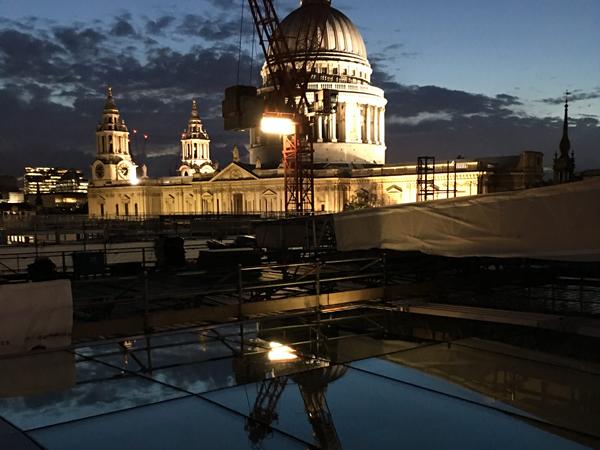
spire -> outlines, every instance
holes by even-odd
[[[575,161],[574,152],[568,153],[571,149],[571,144],[569,139],[568,130],[569,121],[568,112],[568,96],[571,94],[567,91],[565,95],[563,130],[562,138],[559,145],[560,153],[559,155],[555,154],[554,163],[554,182],[559,183],[573,181],[575,178],[574,169],[575,171]]]
[[[560,151],[560,156],[564,158],[569,158],[569,152],[571,147],[569,138],[568,133],[568,95],[571,94],[567,91],[565,95],[564,116],[563,129],[563,133],[562,138],[559,145]]]
[[[192,101],[192,108],[191,115],[191,119],[200,119],[197,102],[194,98]]]
[[[110,110],[117,110],[117,107],[114,101],[113,97],[112,88],[111,86],[107,86],[105,106],[104,107],[105,111]]]
[[[182,136],[182,139],[209,139],[201,121],[198,109],[198,103],[194,98],[192,101],[192,107],[190,117],[188,121],[188,125]]]

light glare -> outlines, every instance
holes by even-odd
[[[290,347],[277,342],[271,342],[269,345],[271,349],[268,353],[268,359],[271,361],[284,362],[288,361],[292,361],[298,358],[294,350]]]
[[[295,133],[295,123],[290,118],[265,116],[261,120],[261,125],[260,127],[262,132],[268,134],[286,135],[290,135]]]

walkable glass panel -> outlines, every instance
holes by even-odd
[[[182,396],[181,392],[140,377],[129,375],[100,363],[85,361],[75,362],[74,356],[67,352],[52,352],[36,355],[31,355],[2,360],[2,368],[0,378],[0,415],[18,427],[25,430],[46,426],[120,410],[134,406],[152,403]]]
[[[333,366],[329,372],[321,369],[301,376],[295,375],[288,380],[277,402],[273,424],[275,428],[322,447],[339,443],[344,450],[406,448],[433,449],[481,449],[532,448],[577,449],[584,447],[538,428],[532,424],[493,409],[411,386],[376,375],[349,368],[345,370]],[[257,395],[267,391],[256,384],[205,394],[208,398],[249,416],[255,408]]]
[[[186,450],[209,449],[213,450],[252,449],[272,450],[291,449],[306,449],[306,444],[274,431],[260,446],[254,447],[244,430],[244,418],[201,399],[190,397],[135,409],[35,431],[30,433],[33,438],[50,450],[85,450],[128,449],[162,450],[169,449]]]

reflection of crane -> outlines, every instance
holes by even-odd
[[[276,408],[278,402],[288,381],[286,376],[263,380],[261,384],[252,410],[246,423],[245,428],[252,443],[258,448],[260,444],[271,432],[271,424],[279,419]]]
[[[331,366],[304,373],[294,376],[295,381],[298,383],[299,389],[302,396],[315,439],[321,448],[331,450],[341,450],[342,448],[325,395],[328,384],[344,375],[347,370],[345,366],[337,365],[339,366]]]
[[[319,448],[337,450],[342,448],[326,399],[325,395],[328,384],[343,376],[347,369],[342,365],[325,366],[291,375],[285,375],[294,369],[294,364],[286,363],[276,368],[264,360],[253,363],[246,361],[238,363],[236,373],[239,372],[240,381],[248,382],[252,378],[262,378],[255,401],[246,423],[245,428],[255,448],[259,448],[262,441],[272,433],[272,424],[278,420],[277,405],[290,378],[297,384],[303,401],[309,422],[313,430],[313,435]],[[305,370],[309,368],[304,360],[298,360],[301,369]],[[264,354],[254,354],[243,358],[264,358]],[[264,379],[266,371],[275,377]],[[316,360],[322,365],[322,361]],[[277,376],[279,371],[281,375]]]
[[[325,14],[316,16],[312,23],[305,23],[306,35],[298,36],[295,42],[296,48],[290,49],[288,41],[271,0],[248,0],[259,39],[265,58],[268,75],[268,87],[274,91],[268,93],[268,99],[263,118],[274,118],[281,121],[288,121],[288,131],[270,130],[283,136],[282,162],[284,169],[285,201],[286,214],[312,214],[314,210],[313,137],[313,124],[309,121],[317,114],[328,114],[327,107],[310,107],[307,97],[308,84],[315,74],[316,60],[324,37],[327,18]],[[226,98],[224,102],[224,118],[231,114],[230,109],[237,109],[237,113],[243,116],[240,99],[228,99],[228,93],[239,95],[241,90],[226,90]],[[229,129],[242,129],[245,127],[238,122]],[[313,105],[323,105],[319,101]],[[323,98],[330,95],[322,94]],[[269,132],[265,127],[263,132]]]

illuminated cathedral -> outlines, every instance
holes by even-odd
[[[431,177],[423,185],[417,164],[386,165],[385,120],[386,99],[383,90],[371,84],[372,70],[363,38],[351,20],[325,0],[304,0],[299,7],[281,22],[290,49],[298,48],[297,42],[306,39],[304,25],[316,16],[326,15],[326,32],[315,62],[316,73],[308,88],[308,101],[316,102],[316,93],[325,89],[337,92],[337,108],[331,116],[319,118],[315,124],[314,162],[315,212],[337,212],[356,207],[371,207],[414,202],[420,198],[422,188],[427,190],[429,200],[481,194],[495,191],[530,187],[542,183],[542,153],[528,152],[512,157],[434,162],[429,158],[426,168]],[[88,196],[89,216],[96,217],[220,214],[275,214],[285,211],[284,174],[281,165],[281,140],[263,135],[256,129],[250,130],[248,147],[250,156],[248,164],[239,160],[239,152],[234,149],[231,163],[220,169],[211,161],[209,131],[204,128],[197,102],[192,102],[190,118],[181,139],[181,164],[176,177],[148,178],[144,170],[140,173],[129,152],[128,131],[109,87],[101,121],[96,130],[96,158],[92,165],[92,177]],[[272,88],[267,69],[263,66],[260,93],[266,96]]]

